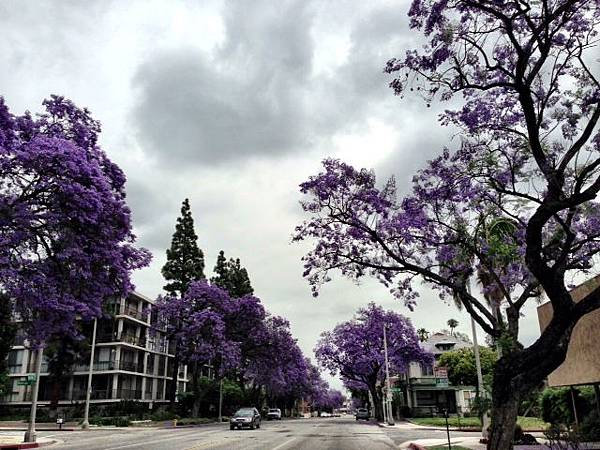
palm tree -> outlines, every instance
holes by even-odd
[[[429,332],[424,328],[419,328],[416,332],[419,339],[422,342],[426,341],[429,337]]]
[[[451,335],[454,336],[454,329],[458,326],[459,322],[455,319],[449,319],[447,322],[447,324],[450,329]]]

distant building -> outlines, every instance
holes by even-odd
[[[173,375],[173,349],[162,331],[151,329],[154,301],[138,293],[132,293],[128,297],[107,302],[106,309],[111,314],[108,318],[98,320],[92,382],[91,403],[101,404],[129,400],[153,403],[166,402]],[[12,381],[12,392],[0,399],[0,404],[7,406],[23,406],[30,403],[32,387],[20,385],[19,381],[35,374],[36,354],[28,349],[22,335],[18,335],[15,343],[8,356],[9,375]],[[68,405],[85,400],[88,379],[89,361],[80,361],[72,369],[72,374],[67,376],[59,388],[59,405]],[[48,383],[48,363],[45,356],[42,362],[38,400],[41,405],[49,404],[52,398],[57,396],[56,388]],[[187,367],[181,366],[178,375],[178,392],[186,391],[188,380]]]
[[[432,415],[441,414],[445,409],[450,413],[461,413],[469,411],[472,399],[476,397],[476,388],[472,386],[455,386],[449,383],[445,369],[438,366],[437,361],[443,353],[464,348],[471,348],[473,344],[462,337],[443,332],[438,332],[430,336],[426,341],[422,343],[423,347],[434,355],[435,360],[432,365],[425,365],[417,363],[410,363],[408,374],[397,378],[394,383],[401,388],[404,399],[404,404],[410,408],[413,415]]]

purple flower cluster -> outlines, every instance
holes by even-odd
[[[321,386],[318,372],[309,376],[311,365],[305,358],[296,341],[291,334],[288,321],[278,316],[269,315],[257,297],[250,295],[234,299],[223,289],[202,279],[191,284],[186,294],[182,297],[171,296],[159,297],[156,307],[157,328],[166,330],[168,337],[176,342],[183,362],[189,364],[196,361],[202,364],[211,362],[217,367],[221,375],[228,375],[244,384],[258,390],[264,389],[270,397],[279,397],[296,394],[296,398],[320,395],[323,389],[314,390],[314,386]]]
[[[126,295],[131,289],[130,272],[149,263],[150,253],[133,246],[135,238],[131,231],[130,211],[125,202],[125,175],[96,144],[101,125],[86,110],[61,97],[54,96],[44,102],[46,113],[34,117],[28,112],[21,116],[12,115],[0,96],[0,287],[14,303],[16,314],[25,321],[25,330],[32,342],[40,342],[55,334],[78,336],[77,319],[88,320],[101,316],[102,305],[106,298]]]

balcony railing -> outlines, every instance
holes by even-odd
[[[113,398],[112,393],[115,392],[116,394],[115,398],[120,399],[142,399],[142,390],[124,389],[118,389],[114,391],[111,389],[99,390],[93,389],[90,395],[90,400],[107,400]],[[68,399],[69,395],[61,396],[60,400],[75,401],[85,400],[86,396],[86,391],[81,389],[75,389]],[[32,395],[31,389],[23,395],[23,401],[31,401]],[[39,400],[44,401],[50,400],[47,395],[41,395]],[[13,402],[18,401],[17,395],[13,395],[9,401]],[[151,395],[145,399],[152,399]]]
[[[127,361],[121,361],[118,360],[114,361],[99,361],[94,363],[93,368],[93,372],[102,371],[123,370],[127,371],[143,373],[143,364],[139,363],[135,363]],[[79,372],[87,372],[89,369],[89,365],[85,364],[79,364],[74,367],[74,371]]]
[[[122,333],[120,336],[115,332],[111,333],[102,333],[97,336],[97,343],[120,342],[126,343],[142,347],[146,347],[147,340],[145,336],[141,336],[139,337],[134,334],[126,333]]]
[[[122,342],[134,345],[141,347],[146,347],[146,344],[147,340],[145,336],[141,336],[139,337],[133,334],[123,333],[122,333],[120,337],[119,341]]]
[[[411,384],[416,385],[428,385],[435,386],[436,384],[436,378],[434,377],[420,377],[416,378],[411,378],[410,380]]]
[[[11,374],[21,373],[23,365],[24,364],[14,364],[12,365],[8,365],[8,372]]]
[[[120,314],[135,318],[136,319],[141,321],[146,322],[147,318],[147,313],[144,311],[140,311],[139,309],[128,306],[126,305],[121,308],[120,309]]]

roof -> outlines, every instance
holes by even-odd
[[[438,332],[431,335],[426,341],[422,343],[423,348],[435,355],[444,353],[448,351],[464,348],[472,348],[472,343],[464,340],[463,338],[449,334],[449,333]],[[452,346],[452,348],[444,350],[437,346]]]

